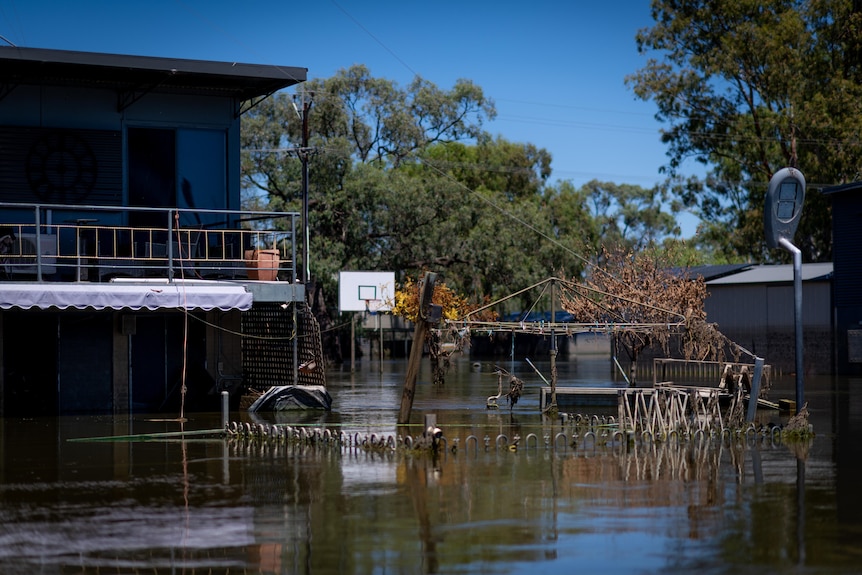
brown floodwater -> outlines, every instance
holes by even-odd
[[[583,440],[572,446],[551,439],[567,429],[561,420],[543,418],[539,412],[539,378],[525,362],[500,364],[526,381],[525,395],[511,411],[502,397],[497,410],[486,409],[486,398],[498,392],[492,364],[456,360],[443,387],[431,386],[427,371],[421,372],[409,429],[395,427],[406,365],[401,361],[362,362],[354,375],[347,369],[327,372],[334,408],[327,414],[304,413],[254,418],[233,412],[230,419],[318,427],[353,436],[419,435],[425,414],[435,414],[449,448],[436,456],[396,450],[326,445],[289,446],[205,435],[159,436],[166,432],[214,429],[221,425],[221,414],[188,414],[183,425],[164,416],[82,417],[0,420],[0,574],[65,574],[408,573],[859,573],[862,566],[862,378],[807,378],[806,395],[816,436],[808,446],[790,446],[762,437],[731,441],[610,444]],[[559,364],[560,384],[613,384],[607,358],[575,358]],[[771,398],[793,398],[794,379],[775,381]],[[498,436],[527,438],[512,450]],[[759,418],[781,423],[780,414],[760,413]]]

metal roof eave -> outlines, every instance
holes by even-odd
[[[862,189],[862,181],[856,181],[845,184],[827,187],[821,189],[821,193],[825,195],[830,195],[848,192],[854,192],[858,190]]]
[[[256,98],[305,81],[308,69],[297,67],[140,56],[0,46],[0,66],[3,70],[3,84],[8,85],[81,85],[115,89],[119,91],[135,91],[141,86],[158,86],[157,90],[165,92],[211,94],[229,96],[242,100]]]
[[[793,267],[790,263],[780,265],[765,265],[755,266],[746,270],[705,282],[707,286],[724,285],[793,283]],[[827,281],[831,279],[833,274],[833,263],[808,263],[802,265],[802,281],[806,282],[817,281]]]

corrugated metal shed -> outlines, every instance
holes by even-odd
[[[684,273],[690,278],[702,277],[706,281],[720,278],[729,275],[738,273],[753,266],[754,264],[745,263],[743,264],[722,264],[694,266],[682,268],[673,268],[672,273],[679,275]]]
[[[793,342],[795,329],[793,271],[793,265],[756,265],[730,275],[705,282],[709,295],[704,304],[708,322],[717,324],[722,333],[745,348],[764,357],[781,371],[793,370],[795,359]],[[832,263],[814,263],[802,265],[803,308],[802,312],[805,337],[805,359],[806,369],[816,373],[829,373],[832,368],[832,303],[831,299],[833,268]]]

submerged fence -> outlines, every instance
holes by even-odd
[[[236,452],[250,454],[275,454],[285,450],[332,450],[340,452],[413,453],[427,452],[475,455],[491,452],[567,452],[630,449],[640,446],[661,445],[707,445],[762,444],[777,445],[782,443],[782,428],[778,426],[759,426],[752,423],[740,428],[695,425],[684,431],[673,429],[663,432],[654,432],[642,425],[627,429],[612,416],[583,416],[579,414],[561,414],[560,425],[553,430],[509,436],[504,433],[475,435],[430,437],[424,434],[414,436],[406,434],[351,433],[319,427],[241,423],[231,422],[225,432],[228,442]]]
[[[737,378],[744,373],[752,374],[756,365],[752,363],[706,361],[700,361],[666,358],[654,358],[652,366],[652,372],[653,386],[670,382],[689,385],[712,387],[718,386],[730,375]],[[773,368],[769,365],[763,365],[762,371],[759,397],[765,397],[771,387],[773,376]]]

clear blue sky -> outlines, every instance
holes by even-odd
[[[319,0],[293,1],[155,0],[7,0],[0,2],[0,35],[18,46],[307,67],[309,78],[325,78],[353,64],[366,64],[374,76],[388,78],[404,86],[417,74],[446,90],[459,78],[469,78],[497,103],[498,117],[485,128],[512,141],[532,143],[552,153],[553,178],[571,180],[577,187],[592,179],[649,186],[663,179],[657,170],[667,162],[653,103],[637,100],[624,83],[624,77],[642,67],[646,60],[637,54],[634,37],[637,30],[651,25],[648,0],[628,0],[611,2],[543,0],[516,3],[462,0],[381,0],[373,2]],[[694,232],[694,218],[682,218],[684,236]],[[703,171],[692,163],[690,169],[697,174]]]

